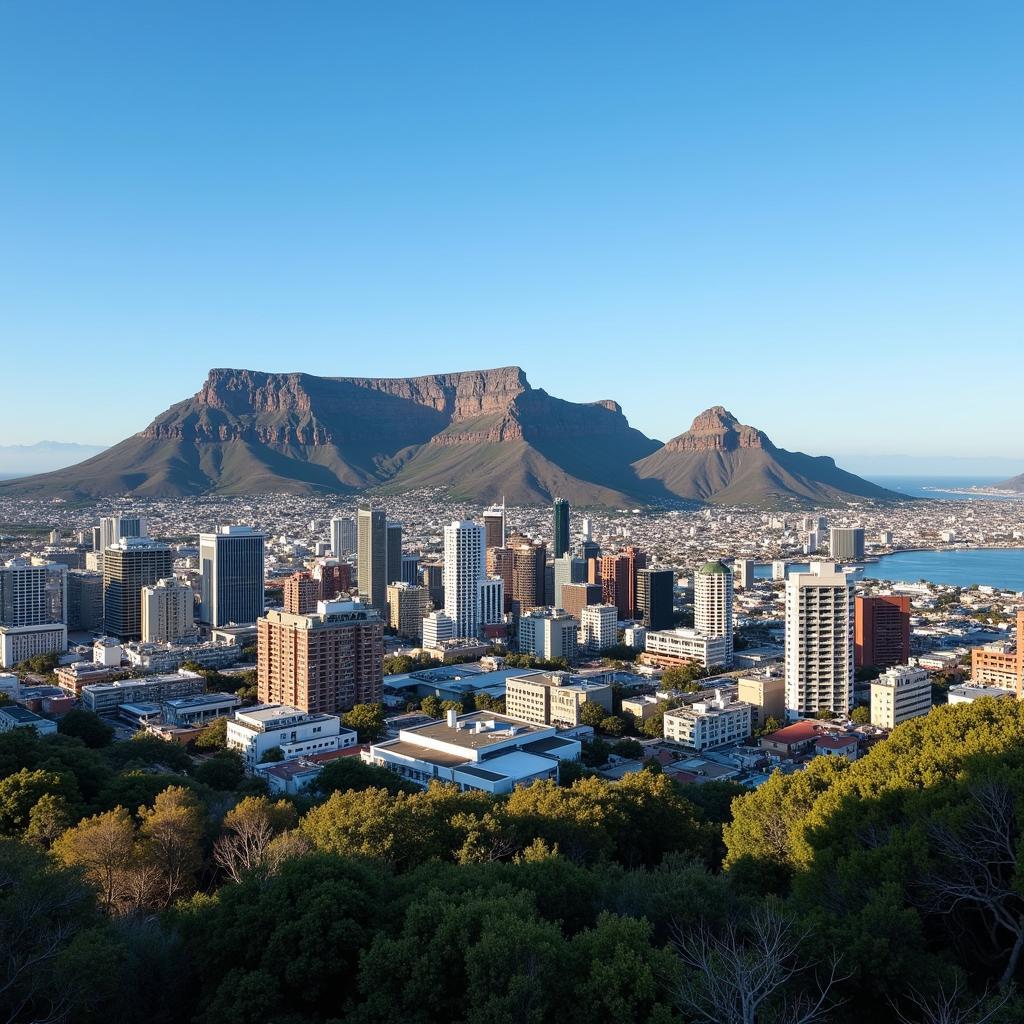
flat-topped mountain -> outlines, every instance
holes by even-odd
[[[454,497],[480,501],[545,502],[557,494],[578,505],[614,505],[670,497],[769,505],[789,498],[825,504],[857,497],[897,498],[894,494],[837,469],[831,460],[777,450],[762,432],[742,425],[720,406],[699,415],[690,430],[663,446],[630,426],[617,402],[572,403],[532,387],[519,366],[408,378],[334,378],[297,373],[277,374],[241,369],[214,369],[194,396],[170,407],[142,431],[80,464],[56,471],[0,484],[0,492],[28,496],[96,497],[123,493],[154,497],[204,494],[307,493],[400,492],[425,487],[441,488]]]

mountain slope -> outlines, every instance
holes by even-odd
[[[858,498],[881,500],[899,500],[901,496],[838,468],[831,458],[810,456],[777,448],[761,430],[742,424],[722,406],[715,406],[697,416],[689,430],[673,439],[656,452],[633,465],[638,477],[652,483],[656,482],[677,497],[723,504],[751,504],[768,506],[796,500],[810,504],[835,504]]]
[[[1024,474],[1021,474],[1004,481],[994,486],[1001,490],[1007,490],[1011,491],[1024,492]]]

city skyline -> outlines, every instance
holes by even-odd
[[[502,12],[457,5],[441,15],[410,5],[371,10],[249,11],[246,18],[192,4],[128,11],[115,3],[53,13],[45,3],[6,10],[0,88],[20,99],[3,113],[8,155],[1,165],[6,369],[15,379],[34,380],[40,359],[75,367],[81,394],[100,393],[111,366],[161,366],[140,388],[125,389],[85,435],[70,385],[41,421],[32,387],[12,390],[4,422],[4,443],[58,439],[108,444],[144,428],[156,412],[192,393],[212,365],[336,375],[416,374],[515,363],[571,401],[615,398],[636,428],[667,440],[700,408],[720,402],[748,422],[770,424],[779,446],[832,454],[1019,455],[1020,414],[1014,404],[976,401],[1021,345],[1022,141],[1019,130],[1021,8],[996,2],[977,8],[866,4],[846,11],[790,2],[779,6],[654,6],[641,17],[568,5]],[[635,370],[608,379],[606,353],[618,350]],[[60,68],[40,86],[39,67]],[[888,420],[902,424],[896,448]]]

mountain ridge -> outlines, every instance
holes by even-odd
[[[769,504],[792,500],[808,503],[834,503],[862,497],[895,500],[901,497],[838,469],[833,460],[776,449],[764,432],[741,423],[721,405],[699,413],[690,429],[664,445],[632,427],[615,400],[573,403],[531,386],[522,367],[504,367],[411,377],[334,377],[225,368],[211,369],[196,395],[170,406],[141,431],[76,466],[0,484],[0,493],[30,496],[98,497],[125,493],[151,497],[206,494],[398,492],[439,487],[455,497],[488,501],[504,496],[520,504],[547,502],[557,493],[578,505],[619,505],[663,499]]]

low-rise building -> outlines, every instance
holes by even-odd
[[[554,726],[545,726],[490,712],[476,712],[459,716],[451,710],[444,720],[400,731],[398,738],[372,745],[363,760],[388,769],[424,788],[435,780],[453,783],[464,790],[478,790],[491,793],[507,793],[517,786],[543,779],[557,778],[560,761],[579,759],[581,746],[579,740],[559,735]]]
[[[737,743],[750,736],[752,729],[752,706],[744,701],[732,701],[719,690],[712,699],[665,711],[663,722],[664,739],[673,741],[695,750],[702,750],[731,743]]]
[[[161,706],[163,724],[186,728],[201,727],[218,718],[227,716],[242,704],[236,695],[224,692],[218,692],[171,699],[163,702]]]
[[[951,705],[963,703],[972,703],[976,700],[984,698],[1013,698],[1013,692],[999,687],[981,686],[966,684],[965,685],[951,686],[947,692],[947,703]]]
[[[621,702],[621,708],[624,713],[631,714],[638,721],[645,721],[656,713],[660,701],[654,696],[648,695],[629,698],[623,698]]]
[[[8,732],[20,728],[33,729],[39,736],[53,735],[57,733],[57,724],[49,719],[44,718],[25,708],[18,705],[0,705],[0,733]]]
[[[33,656],[64,652],[67,648],[67,626],[63,623],[47,623],[34,625],[14,626],[0,625],[0,667],[10,668]]]
[[[202,693],[205,689],[205,678],[197,673],[185,670],[176,673],[149,677],[86,685],[81,689],[81,699],[84,707],[97,714],[112,713],[125,703],[151,703],[160,704],[171,699]]]
[[[932,706],[931,684],[928,672],[916,666],[895,666],[890,668],[870,684],[870,724],[880,728],[891,729],[905,720],[927,714]]]
[[[580,708],[588,701],[601,705],[611,716],[613,707],[613,692],[610,684],[563,672],[534,672],[506,679],[506,713],[512,717],[539,724],[571,728],[580,724]]]
[[[712,636],[706,635],[693,628],[679,628],[671,630],[647,631],[645,652],[639,656],[638,661],[663,667],[675,667],[695,663],[705,667],[725,664],[730,654],[731,639],[723,636]]]
[[[818,737],[814,745],[815,754],[819,756],[828,756],[844,758],[850,761],[857,760],[859,748],[857,737],[849,735],[825,735]]]
[[[785,674],[780,667],[770,666],[761,673],[738,677],[738,699],[753,705],[753,724],[755,728],[763,728],[767,719],[772,718],[779,722],[785,721]]]
[[[226,747],[240,752],[248,771],[252,772],[265,753],[275,747],[281,750],[285,761],[311,754],[334,751],[358,744],[355,731],[342,728],[340,717],[328,714],[306,713],[294,707],[278,704],[264,704],[238,712],[227,722]]]
[[[761,737],[759,742],[762,749],[769,753],[785,758],[790,758],[810,750],[824,730],[819,722],[802,720]]]
[[[132,667],[148,672],[166,673],[175,671],[187,662],[193,662],[205,668],[217,669],[234,665],[241,656],[241,649],[235,642],[208,641],[206,642],[184,643],[167,642],[163,643],[133,642],[124,645],[124,656]]]

